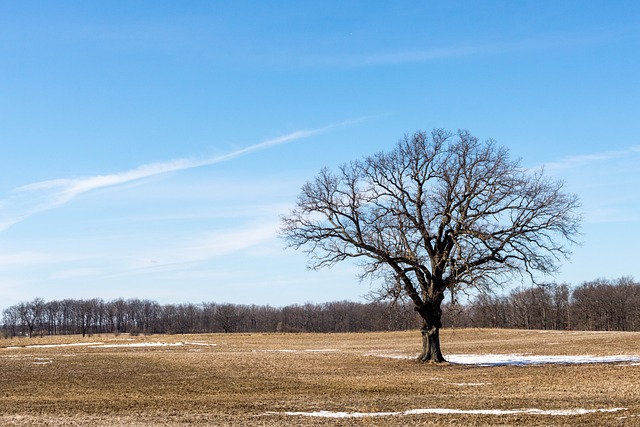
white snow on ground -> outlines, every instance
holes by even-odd
[[[182,346],[185,344],[181,342],[172,343],[160,342],[142,342],[138,343],[118,344],[110,344],[94,345],[89,348],[120,348],[124,347],[128,348],[141,347],[171,347]]]
[[[263,349],[261,350],[253,350],[253,352],[264,352],[285,353],[317,353],[336,352],[340,351],[336,349]]]
[[[509,354],[453,354],[451,355],[444,355],[448,362],[455,364],[486,366],[501,366],[512,365],[517,366],[551,364],[579,364],[602,363],[615,363],[630,362],[633,364],[640,363],[640,355],[616,355],[604,356],[582,355],[557,355],[553,356],[535,355]],[[369,356],[398,359],[413,359],[417,356],[409,356],[392,352],[371,352],[364,355]]]
[[[581,415],[600,412],[615,412],[624,410],[627,408],[595,409],[589,409],[545,410],[532,408],[528,409],[496,410],[483,409],[471,410],[438,408],[428,408],[424,409],[415,409],[398,412],[336,412],[326,411],[304,412],[286,412],[281,413],[288,416],[300,416],[326,418],[352,418],[375,417],[399,416],[433,414],[446,415],[451,414],[458,415],[462,414],[469,415],[513,415],[524,414],[554,416],[570,416]],[[265,415],[275,415],[280,413],[270,412]]]
[[[474,383],[450,383],[451,385],[460,386],[482,386],[490,384],[488,383],[481,382],[478,382]]]
[[[22,347],[6,347],[6,349],[13,349],[36,348],[49,348],[66,347],[89,346],[93,346],[97,345],[104,344],[103,342],[89,342],[85,343],[81,343],[59,344],[50,344],[30,345]]]
[[[91,348],[99,348],[138,347],[164,347],[169,346],[171,347],[187,345],[200,346],[217,346],[217,344],[198,341],[192,341],[190,342],[178,342],[174,343],[158,342],[138,342],[128,343],[106,344],[103,342],[89,342],[65,344],[45,344],[29,345],[21,347],[16,346],[6,347],[4,348],[8,350],[23,349],[46,348],[73,347],[85,346]]]
[[[380,357],[384,358],[401,359],[414,359],[418,356],[407,356],[406,354],[402,354],[398,352],[394,351],[388,352],[390,351],[384,351],[380,352],[369,352],[364,354],[364,356]]]
[[[570,355],[552,356],[532,355],[508,354],[462,354],[460,355],[450,355],[446,358],[451,363],[468,365],[491,366],[518,365],[565,364],[615,363],[618,362],[640,362],[640,356],[628,355],[595,356],[585,355]]]
[[[204,346],[217,346],[217,344],[213,343],[209,343],[201,341],[191,341],[189,342],[184,342],[185,345]]]

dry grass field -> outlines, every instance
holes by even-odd
[[[442,331],[443,350],[446,355],[485,354],[631,356],[626,360],[604,363],[564,363],[528,364],[500,363],[489,365],[452,363],[442,366],[416,364],[410,357],[416,355],[420,342],[419,332],[344,334],[214,334],[210,335],[54,337],[0,340],[0,425],[100,425],[104,426],[207,425],[275,426],[286,425],[357,425],[404,426],[408,425],[531,426],[636,426],[640,424],[640,333],[603,333],[460,329]]]

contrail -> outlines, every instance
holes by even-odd
[[[167,173],[174,172],[206,166],[228,161],[251,153],[320,134],[335,128],[355,123],[364,119],[347,121],[309,130],[300,130],[221,155],[202,159],[186,158],[180,158],[162,162],[146,164],[127,171],[74,179],[56,179],[38,182],[26,185],[13,189],[5,199],[0,201],[0,231],[3,231],[33,215],[45,211],[64,205],[79,195],[93,190],[125,184],[134,181]]]

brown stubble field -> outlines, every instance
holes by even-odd
[[[639,363],[557,364],[526,366],[420,365],[407,357],[418,353],[420,341],[419,331],[351,334],[237,334],[64,337],[0,340],[0,425],[100,425],[104,426],[201,425],[237,425],[260,426],[295,425],[369,425],[392,426],[419,425],[430,426],[453,425],[491,426],[640,425],[640,367]],[[445,354],[516,353],[538,355],[640,355],[640,333],[553,332],[473,329],[443,330],[441,335]],[[407,411],[428,408],[464,410],[617,410],[568,415],[524,413],[430,413],[375,416],[371,413]],[[364,417],[326,418],[286,414],[290,412],[312,413],[320,411],[370,413]]]

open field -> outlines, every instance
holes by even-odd
[[[412,425],[565,426],[640,425],[640,333],[567,332],[461,329],[442,331],[443,350],[453,363],[445,366],[421,365],[410,359],[418,353],[420,338],[418,331],[352,334],[216,334],[209,335],[54,337],[0,340],[0,425],[244,425],[265,426],[288,425],[368,425],[397,426]],[[564,356],[593,356],[588,359]]]

